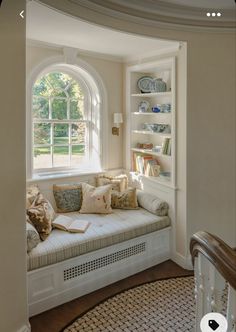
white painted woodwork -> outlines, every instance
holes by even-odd
[[[195,259],[195,287],[196,309],[196,328],[195,332],[201,332],[200,324],[202,317],[208,313],[213,312],[220,313],[226,316],[228,323],[228,332],[235,332],[236,308],[236,291],[231,287],[217,270],[211,262],[203,255],[200,252]]]
[[[173,231],[175,228],[175,217],[174,213],[175,209],[175,189],[155,184],[159,186],[159,197],[168,202],[170,209],[171,226],[162,230],[154,232],[126,241],[63,261],[62,262],[28,272],[28,299],[30,316],[37,314],[100,288],[153,266],[166,260],[172,258],[173,246],[175,246]],[[37,183],[42,193],[51,203],[55,208],[55,203],[52,191],[52,187],[53,183],[74,183],[79,181],[88,182],[93,184],[94,176],[85,175],[85,176],[42,180]],[[92,260],[97,268],[93,270],[85,269],[85,273],[74,277],[69,280],[64,280],[66,271],[76,267],[85,266]],[[143,184],[143,188],[154,194],[156,189],[152,182],[148,179],[144,179]],[[103,261],[108,255],[113,257],[109,264],[101,266],[100,261]],[[124,251],[124,256],[120,260],[116,258],[116,252]],[[119,174],[121,170],[116,170],[110,174]],[[142,250],[137,250],[140,246]],[[30,183],[36,183],[31,181]]]
[[[114,245],[66,260],[62,262],[28,272],[28,293],[29,315],[32,316],[61,304],[72,300],[80,296],[84,295],[110,284],[160,263],[170,258],[170,227],[154,232]],[[88,269],[83,273],[77,276],[69,272],[69,277],[67,280],[67,271],[73,270],[82,266],[91,266],[90,262],[94,262],[96,269]],[[101,266],[100,262],[106,260],[108,255],[116,257],[111,262]],[[129,253],[124,255],[123,259],[119,259],[121,251]],[[141,247],[141,251],[135,249]]]
[[[171,57],[165,59],[152,62],[148,62],[127,67],[126,74],[126,168],[128,172],[133,170],[132,159],[134,151],[137,151],[137,142],[150,142],[154,145],[161,145],[165,137],[171,138],[171,156],[162,155],[162,153],[158,154],[151,152],[150,154],[157,157],[161,165],[163,171],[171,171],[171,179],[170,183],[174,188],[176,185],[176,173],[175,175],[176,159],[175,150],[176,134],[175,127],[176,129],[175,88],[175,57]],[[163,78],[167,85],[167,92],[140,93],[137,84],[138,79],[145,75]],[[148,113],[138,113],[138,106],[142,100],[146,100],[150,103],[150,108],[158,104],[167,103],[171,103],[171,113],[156,113],[152,112]],[[171,127],[171,134],[156,133],[142,129],[142,125],[146,122],[148,123],[169,124]],[[138,151],[149,154],[149,151]],[[161,180],[159,177],[157,180]]]

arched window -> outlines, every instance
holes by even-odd
[[[41,72],[32,85],[31,123],[32,133],[31,152],[32,150],[31,165],[32,174],[43,174],[74,170],[86,172],[101,171],[101,166],[101,97],[96,82],[91,75],[85,70],[76,66],[64,64],[58,64],[49,67]]]
[[[89,159],[89,123],[90,116],[88,102],[89,97],[88,92],[84,90],[79,82],[66,73],[60,72],[50,72],[37,80],[33,87],[33,159],[34,169],[48,169],[53,168],[76,167],[83,163]]]

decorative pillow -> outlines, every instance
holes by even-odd
[[[27,246],[27,252],[29,252],[34,248],[40,243],[40,238],[39,234],[35,228],[31,223],[27,222],[26,223],[26,228]]]
[[[83,196],[82,205],[80,211],[80,213],[94,213],[107,214],[112,213],[111,204],[111,191],[112,189],[111,185],[107,185],[98,187],[97,188],[85,183],[84,182],[82,186]]]
[[[114,176],[103,175],[101,175],[96,177],[96,187],[105,185],[110,184],[112,185],[112,190],[118,191],[121,192],[127,189],[128,187],[128,179],[126,175],[121,175],[113,177]]]
[[[123,192],[112,191],[111,196],[111,206],[112,208],[125,209],[138,209],[138,206],[136,192],[136,188],[130,188]]]
[[[34,226],[38,232],[41,239],[41,240],[45,240],[48,236],[50,233],[52,229],[52,222],[55,217],[55,213],[49,201],[43,197],[43,195],[39,193],[33,203],[29,209],[27,209],[27,214],[29,217],[30,221]]]
[[[82,202],[82,184],[63,184],[59,185],[53,185],[53,191],[56,204],[57,208],[57,212],[62,213],[64,213],[76,211],[80,210]]]
[[[36,185],[29,185],[31,186],[27,187],[26,192],[26,208],[29,208],[32,204],[36,197],[39,193],[40,191],[38,186]]]
[[[168,212],[169,206],[167,202],[161,200],[156,196],[147,192],[138,190],[137,193],[138,204],[142,207],[150,212],[159,216],[164,216],[168,215]]]

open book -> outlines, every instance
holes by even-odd
[[[52,225],[56,228],[70,232],[77,233],[83,233],[86,231],[90,224],[88,221],[84,220],[80,220],[78,219],[74,220],[68,216],[60,215],[55,218],[55,219],[52,223]]]

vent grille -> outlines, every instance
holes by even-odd
[[[144,242],[116,252],[96,259],[79,265],[73,267],[68,269],[64,270],[64,281],[66,281],[75,278],[79,276],[90,272],[111,264],[113,263],[132,256],[136,255],[145,251],[146,249],[146,243]]]

